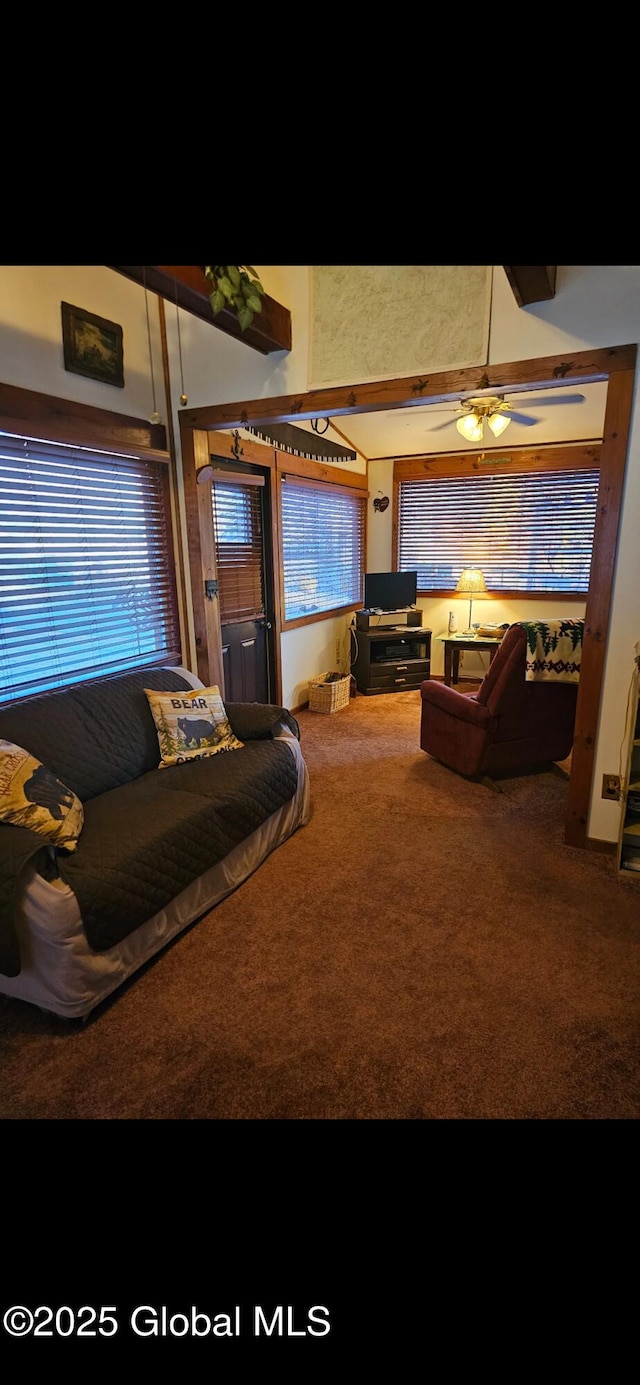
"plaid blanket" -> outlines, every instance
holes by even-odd
[[[580,675],[584,619],[555,619],[548,621],[520,622],[525,629],[527,648],[525,677],[527,681],[545,681],[578,682]]]

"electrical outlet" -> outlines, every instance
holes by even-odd
[[[613,774],[604,774],[602,784],[602,798],[606,800],[619,801],[620,797],[620,776]]]

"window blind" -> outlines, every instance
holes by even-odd
[[[212,499],[220,616],[222,623],[263,616],[264,610],[263,531],[262,522],[261,487],[259,482],[238,483],[237,478],[232,482],[216,475],[212,487]]]
[[[588,590],[598,491],[599,473],[598,469],[517,472],[400,481],[399,486],[398,517],[398,568],[418,570],[418,591],[453,590],[464,567],[480,566],[489,591],[586,594]]]
[[[164,464],[0,432],[0,697],[13,699],[137,666],[180,662],[180,641],[168,500],[168,480]]]
[[[281,487],[281,504],[285,619],[290,621],[358,603],[362,598],[362,576],[364,564],[365,500],[362,496],[334,486],[309,483],[286,476]]]

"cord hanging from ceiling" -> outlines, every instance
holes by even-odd
[[[147,328],[150,369],[152,390],[153,410],[149,417],[149,422],[156,425],[162,421],[160,415],[157,410],[156,399],[152,349],[149,312],[148,295],[146,280],[146,267],[143,266],[143,281],[145,296],[145,301]]]
[[[181,393],[179,402],[182,407],[186,406],[188,402],[188,398],[185,392],[184,386],[183,365],[181,341],[180,320],[178,302],[178,296],[177,281],[175,281],[175,299],[176,313],[177,331],[179,355],[180,367],[181,389]]]

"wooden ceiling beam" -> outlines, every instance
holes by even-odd
[[[346,386],[334,386],[293,396],[270,397],[187,409],[180,415],[185,426],[206,430],[232,430],[276,423],[308,421],[314,419],[343,417],[348,415],[423,406],[427,404],[455,402],[463,395],[483,390],[504,394],[558,387],[565,388],[605,380],[613,372],[635,368],[637,345],[607,348],[483,367],[468,367],[430,375],[406,377]]]
[[[523,306],[542,301],[553,299],[555,295],[557,266],[504,266],[504,269],[518,305]]]
[[[280,351],[290,351],[292,343],[291,312],[266,294],[263,298],[261,312],[255,316],[250,326],[242,331],[235,312],[225,309],[214,316],[211,306],[209,282],[201,266],[107,266],[160,296],[168,302],[189,312],[265,355]]]

